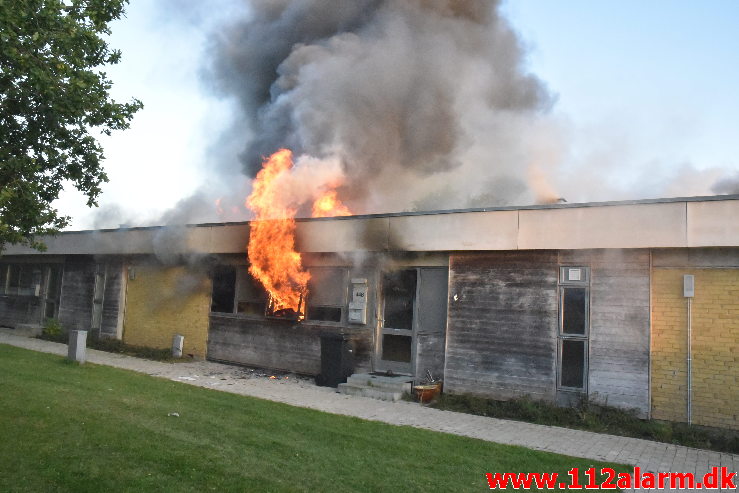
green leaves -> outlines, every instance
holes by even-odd
[[[109,48],[100,35],[109,33],[108,23],[121,17],[126,0],[0,0],[0,251],[4,243],[24,243],[34,247],[40,246],[34,237],[53,233],[67,225],[69,218],[61,216],[50,204],[58,197],[63,181],[69,181],[88,197],[88,205],[95,205],[102,183],[108,180],[102,168],[103,150],[94,136],[128,128],[135,112],[142,108],[142,103],[135,99],[128,103],[117,103],[110,98],[109,90],[112,83],[100,68],[120,61],[120,52]]]

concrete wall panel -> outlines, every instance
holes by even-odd
[[[357,218],[351,219],[308,221],[297,221],[296,240],[297,249],[302,252],[339,252],[362,251],[383,251],[387,249],[388,243],[388,218]]]
[[[686,246],[685,229],[686,222],[685,211],[685,203],[673,203],[620,205],[600,207],[584,207],[557,209],[519,210],[520,220],[518,243],[518,249],[577,249],[671,247]]]
[[[518,211],[492,211],[490,212],[472,212],[460,214],[443,214],[420,216],[399,216],[389,218],[390,228],[388,249],[394,251],[435,251],[468,250],[513,250],[517,248]]]
[[[727,200],[723,201],[687,202],[687,228],[688,246],[692,247],[707,246],[734,246],[739,245],[739,200]]]

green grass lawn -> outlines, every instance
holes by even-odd
[[[363,491],[484,491],[487,487],[485,472],[559,472],[563,477],[570,468],[602,467],[601,463],[407,427],[401,427],[319,412],[169,381],[127,371],[90,364],[79,366],[56,356],[0,345],[0,491]],[[623,472],[626,467],[610,465]],[[176,411],[181,417],[167,416]]]

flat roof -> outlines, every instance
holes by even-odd
[[[565,203],[373,214],[322,218],[296,218],[296,241],[298,250],[304,252],[393,251],[433,251],[681,247],[704,246],[739,246],[739,194],[580,203]],[[65,231],[54,237],[42,238],[48,248],[45,254],[155,254],[160,250],[207,253],[244,253],[248,240],[249,221],[158,226],[146,226],[93,230]],[[8,245],[4,255],[27,255],[40,253],[25,247]]]
[[[561,203],[524,205],[520,206],[502,206],[420,211],[409,211],[367,214],[361,214],[346,216],[324,217],[317,218],[299,217],[295,218],[296,222],[313,221],[326,221],[371,218],[377,218],[411,216],[418,216],[480,212],[557,209],[616,206],[623,205],[652,204],[682,202],[696,202],[734,200],[739,200],[739,194],[727,194],[723,195],[699,196],[646,199],[572,203],[567,202]],[[163,225],[139,226],[125,226],[117,228],[106,228],[102,229],[62,231],[63,234],[87,233],[95,231],[104,232],[122,230],[141,230],[166,228],[174,226],[195,227],[207,227],[233,225],[247,225],[251,221],[232,221],[226,222],[191,223]]]

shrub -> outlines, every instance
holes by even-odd
[[[53,318],[46,318],[44,324],[42,333],[47,336],[54,337],[62,335],[62,327],[60,323],[57,319]]]

